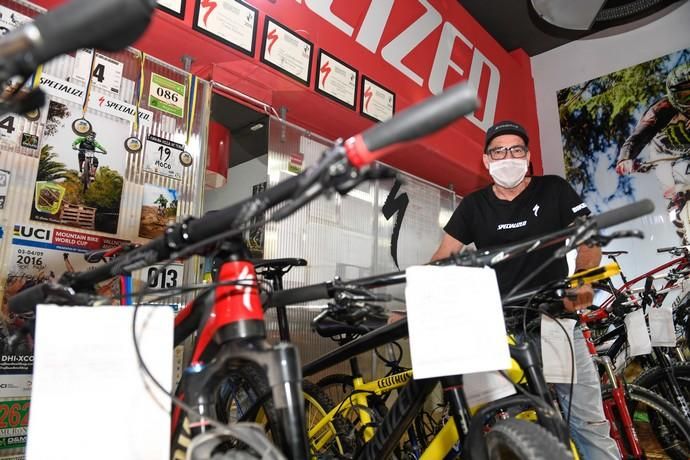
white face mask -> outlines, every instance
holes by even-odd
[[[512,189],[522,182],[528,170],[528,163],[526,159],[519,159],[509,158],[503,160],[491,162],[489,165],[489,171],[491,176],[497,185],[508,189]]]

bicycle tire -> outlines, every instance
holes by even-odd
[[[218,398],[218,403],[213,407],[211,416],[224,423],[230,423],[237,420],[241,417],[248,421],[255,421],[266,426],[266,431],[271,434],[272,441],[279,446],[284,446],[279,435],[280,419],[277,411],[274,406],[271,397],[263,398],[263,395],[270,395],[270,389],[265,374],[254,365],[248,365],[234,371],[217,390]],[[191,432],[186,414],[182,414],[177,424],[174,428],[171,441],[171,460],[185,460],[187,448],[191,440]],[[239,398],[246,397],[246,409],[249,410],[255,407],[252,414],[246,414],[238,404]],[[231,384],[240,390],[233,393],[222,394],[224,388]],[[258,405],[253,404],[261,398],[265,399]],[[234,404],[234,414],[232,404]]]
[[[649,457],[660,458],[659,455],[669,457],[675,460],[687,460],[690,456],[690,422],[674,407],[667,401],[655,393],[645,388],[632,384],[626,384],[625,396],[630,414],[642,448]],[[613,398],[611,386],[607,386],[602,389],[602,397],[603,401]],[[619,424],[621,422],[617,419],[611,422]]]
[[[538,424],[516,419],[506,419],[498,422],[494,425],[484,438],[486,445],[489,459],[545,460],[564,459],[573,459],[572,455],[558,439]]]

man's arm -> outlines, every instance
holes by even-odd
[[[85,139],[84,137],[77,137],[73,143],[72,142],[72,147],[73,149],[78,147]]]
[[[574,297],[572,300],[568,298],[563,299],[565,311],[574,312],[588,307],[592,304],[593,298],[593,290],[591,284],[586,284],[570,292]],[[601,259],[601,249],[598,245],[590,247],[586,245],[578,246],[575,267],[575,272],[599,266]]]
[[[438,248],[431,258],[431,262],[448,257],[453,254],[458,252],[462,249],[464,245],[459,241],[446,233],[445,232],[443,238]]]

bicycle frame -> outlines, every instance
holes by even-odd
[[[256,283],[256,275],[252,263],[237,255],[247,256],[243,243],[237,241],[216,257],[218,269],[214,271],[214,281],[227,284],[216,287],[205,295],[198,297],[177,315],[175,322],[175,345],[180,343],[192,332],[198,328],[198,335],[193,352],[190,366],[181,383],[181,393],[188,402],[198,408],[198,414],[213,414],[214,391],[228,373],[247,363],[255,363],[269,370],[267,375],[275,406],[279,414],[285,451],[292,460],[308,458],[308,446],[304,431],[304,408],[298,352],[292,344],[284,343],[272,347],[266,340],[263,310]],[[193,437],[206,431],[207,421],[195,414],[188,414]],[[181,414],[180,408],[176,406],[173,412],[173,430],[177,427]]]
[[[362,377],[353,377],[353,390],[351,395],[341,402],[337,402],[334,408],[314,426],[309,431],[308,435],[310,440],[336,417],[354,407],[357,412],[363,426],[365,427],[363,431],[363,439],[367,442],[373,438],[375,431],[370,425],[372,421],[371,417],[367,409],[369,408],[367,396],[373,394],[379,396],[405,386],[412,377],[412,370],[397,373],[381,378],[366,383]],[[333,436],[333,432],[327,431],[329,435],[320,438],[315,445],[319,448],[323,447]]]
[[[440,434],[441,439],[430,445],[425,451],[422,458],[443,458],[458,441],[478,450],[473,454],[481,457],[487,453],[481,451],[484,447],[481,442],[472,442],[468,439],[481,437],[484,421],[470,425],[471,414],[478,418],[484,417],[494,407],[491,403],[481,408],[470,408],[466,401],[463,390],[462,376],[450,376],[441,379],[413,380],[408,378],[407,383],[399,385],[395,382],[382,382],[393,389],[402,386],[402,390],[390,409],[379,428],[366,443],[361,458],[372,459],[387,458],[391,453],[420,409],[427,397],[440,380],[443,385],[445,399],[450,404],[453,424],[443,428]],[[304,366],[303,373],[305,377],[347,360],[361,353],[372,350],[384,344],[407,336],[407,319],[394,323],[373,331],[350,342]],[[513,364],[508,373],[514,382],[526,381],[533,394],[547,402],[551,400],[548,388],[541,373],[535,353],[530,344],[517,344],[510,347]],[[537,408],[539,420],[548,429],[559,436],[562,442],[569,443],[569,436],[559,411],[555,407]],[[502,407],[516,407],[525,404],[533,404],[532,400],[518,395],[501,399]],[[330,420],[338,410],[338,404],[335,409],[328,414]],[[316,427],[321,429],[328,423],[322,420]],[[366,407],[366,393],[359,393],[363,398]],[[310,434],[319,432],[314,429]],[[353,403],[345,402],[350,407]],[[372,390],[376,391],[371,382]],[[353,397],[359,392],[355,391]]]

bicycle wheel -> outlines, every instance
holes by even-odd
[[[265,375],[256,366],[247,365],[229,375],[217,390],[217,403],[213,409],[211,416],[224,423],[232,423],[240,420],[256,422],[266,427],[267,435],[279,446],[283,445],[280,434],[280,418],[273,404],[269,387]],[[173,460],[185,460],[187,448],[191,440],[191,432],[187,415],[183,414],[174,428],[171,449]],[[241,448],[241,446],[229,443],[227,448]]]
[[[673,363],[670,369],[671,377],[664,367],[656,367],[646,370],[633,381],[634,384],[652,391],[662,396],[689,419],[690,413],[690,363]],[[672,392],[668,384],[669,378],[673,379],[680,394]]]
[[[357,447],[354,434],[354,428],[345,418],[338,414],[318,432],[309,434],[309,442],[312,454],[319,455],[330,453],[341,456],[348,456],[353,455]],[[307,428],[308,432],[332,410],[335,406],[327,394],[316,385],[306,380],[303,383],[303,391],[305,399],[305,407]]]
[[[639,443],[648,458],[671,458],[675,460],[687,460],[690,456],[690,423],[678,410],[656,393],[636,385],[628,384],[625,390],[625,397]],[[602,388],[602,398],[605,404],[609,401],[613,401],[612,388],[609,386]],[[610,420],[624,435],[625,431],[614,403],[612,407],[616,416],[614,420]],[[627,438],[623,436],[624,445],[628,448]]]
[[[498,459],[537,460],[572,459],[572,454],[550,433],[538,424],[516,419],[508,419],[497,422],[485,436],[485,440],[489,458],[493,460]]]

